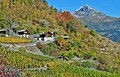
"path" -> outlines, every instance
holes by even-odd
[[[47,67],[41,67],[39,68],[28,68],[23,70],[47,70],[49,68]]]

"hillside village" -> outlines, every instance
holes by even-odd
[[[25,38],[29,39],[36,40],[36,42],[52,42],[56,41],[57,37],[58,37],[56,33],[54,32],[48,32],[50,31],[41,33],[30,35],[30,34],[28,30],[22,30],[14,31],[14,28],[12,32],[14,32],[12,34],[14,35],[10,35],[10,33],[9,29],[4,30],[6,29],[2,29],[0,32],[0,36],[3,37],[11,37],[15,36],[13,37]],[[68,39],[71,37],[62,35],[60,36],[63,37],[64,39]]]
[[[18,77],[16,76],[25,77],[119,77],[120,65],[120,44],[112,41],[109,39],[100,35],[94,30],[89,29],[88,26],[82,24],[82,21],[79,21],[71,15],[71,13],[66,11],[60,12],[55,8],[53,6],[49,6],[46,0],[2,0],[0,3],[0,57],[0,76],[7,77],[11,76],[12,77]]]

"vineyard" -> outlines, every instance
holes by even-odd
[[[38,55],[35,56],[34,54],[30,54],[20,51],[22,52],[18,52],[10,51],[2,50],[2,52],[8,56],[6,58],[8,62],[12,67],[16,67],[22,70],[22,69],[33,68],[37,68],[41,67],[45,65],[45,61],[49,61],[52,60],[52,59]]]
[[[86,68],[79,67],[71,65],[69,63],[62,61],[53,61],[55,62],[48,63],[49,67],[49,70],[45,71],[44,70],[38,71],[39,70],[33,71],[28,71],[24,72],[25,77],[26,76],[35,77],[120,77],[120,75],[114,74],[108,72],[104,72],[95,70],[90,70]]]
[[[26,43],[33,42],[29,39],[22,38],[12,37],[0,37],[0,42],[3,43]]]
[[[95,70],[91,70],[86,68],[79,67],[72,64],[71,61],[60,60],[48,57],[40,56],[41,55],[36,55],[24,52],[25,51],[19,51],[17,52],[13,51],[9,51],[9,49],[5,47],[4,48],[0,48],[0,53],[2,53],[6,56],[4,56],[6,61],[11,67],[16,68],[20,70],[21,70],[23,76],[28,77],[120,77],[120,75],[118,74],[114,74],[107,72],[99,71]],[[46,67],[49,69],[43,70],[27,70],[25,69],[36,68],[40,68],[42,67]]]

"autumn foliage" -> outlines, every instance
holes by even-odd
[[[67,42],[64,38],[60,37],[59,37],[56,42],[57,42],[58,45],[62,48],[62,47],[66,47],[67,46]]]
[[[0,37],[0,42],[3,43],[27,43],[32,42],[32,40],[23,38],[11,37]]]
[[[62,20],[66,23],[68,23],[70,21],[74,21],[74,17],[70,14],[70,12],[65,11],[61,13],[57,15],[56,14],[56,18],[58,21]]]

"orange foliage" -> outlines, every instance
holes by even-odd
[[[66,23],[71,22],[69,21],[74,21],[74,17],[70,14],[70,12],[65,11],[61,13],[56,15],[56,17],[55,15],[56,20],[60,21],[58,20],[62,20]]]
[[[76,21],[74,17],[70,14],[70,12],[65,11],[56,15],[55,16],[55,17],[58,22],[62,20],[63,20],[65,24],[66,24],[71,21],[71,23],[72,21],[74,25],[75,25],[78,29],[81,24],[77,22]]]
[[[78,28],[80,24],[77,22],[76,21],[75,26]]]

